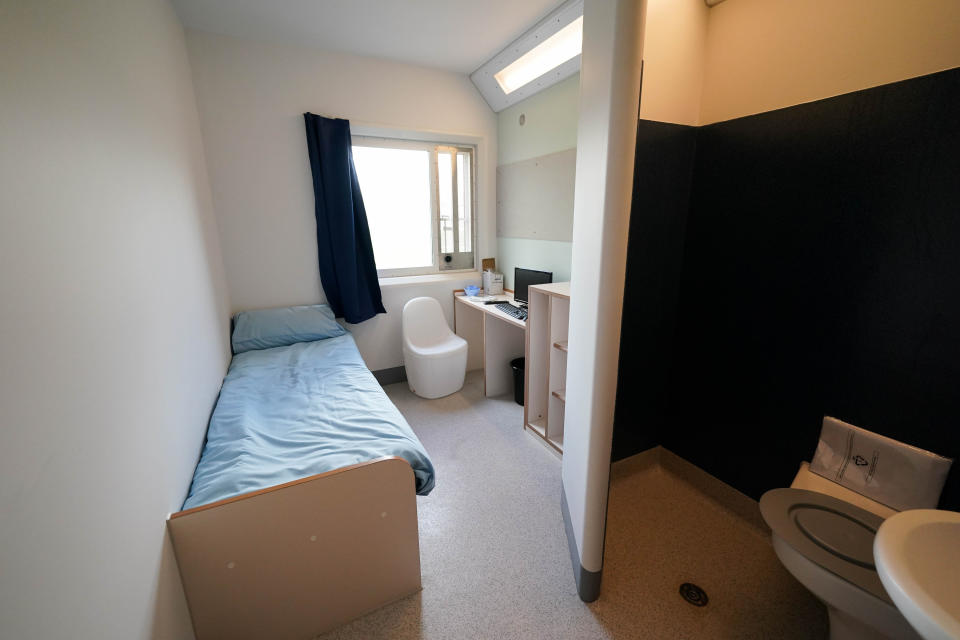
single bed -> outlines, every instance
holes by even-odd
[[[313,306],[253,313],[254,340],[238,340],[238,330],[250,331],[249,317],[238,317],[233,339],[235,353],[209,425],[207,439],[183,510],[170,516],[168,524],[197,638],[308,638],[420,589],[420,575],[415,493],[428,494],[434,485],[434,469],[423,446],[362,361],[351,335],[336,324],[328,308]]]
[[[405,458],[414,471],[417,494],[427,495],[434,486],[434,470],[424,448],[362,360],[350,333],[341,336],[237,354],[231,363],[209,427],[206,442],[184,510],[256,490],[386,456]]]

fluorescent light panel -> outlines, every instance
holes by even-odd
[[[580,54],[582,47],[583,17],[582,15],[493,76],[503,91],[507,95]]]

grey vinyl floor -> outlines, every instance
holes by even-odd
[[[419,593],[374,612],[319,638],[329,639],[588,638],[826,638],[826,611],[779,565],[766,533],[659,465],[625,466],[614,473],[611,485],[602,593],[598,601],[587,605],[577,597],[560,510],[560,460],[521,428],[523,410],[508,397],[484,398],[481,377],[474,371],[461,392],[438,400],[423,400],[410,393],[405,383],[386,386],[386,391],[419,436],[436,466],[437,486],[429,496],[418,497],[423,590]],[[678,595],[681,582],[693,582],[704,588],[711,599],[706,607],[693,607]]]

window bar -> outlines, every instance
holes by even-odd
[[[452,218],[451,222],[453,235],[452,249],[452,253],[456,253],[460,251],[459,232],[459,217],[458,194],[457,155],[457,149],[450,149],[451,167],[451,192]]]

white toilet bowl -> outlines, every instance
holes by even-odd
[[[804,462],[791,488],[775,489],[764,494],[760,501],[761,513],[772,530],[773,546],[778,557],[790,573],[828,607],[831,640],[916,640],[920,638],[890,599],[882,585],[873,562],[873,538],[882,521],[896,511],[810,472]]]
[[[407,302],[402,312],[403,354],[409,389],[418,396],[429,399],[439,398],[454,393],[463,387],[465,377],[468,348],[467,342],[450,330],[438,301],[428,297],[418,297]]]

